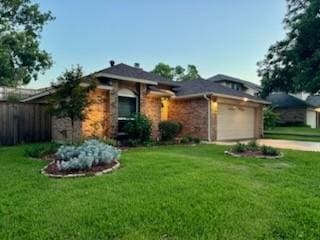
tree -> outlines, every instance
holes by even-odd
[[[182,66],[178,65],[176,67],[172,67],[169,65],[164,63],[160,63],[155,66],[155,67],[152,71],[152,72],[165,78],[166,79],[176,81],[181,81],[194,80],[200,77],[200,76],[197,69],[195,65],[188,65],[187,72],[185,74],[185,70]]]
[[[277,42],[269,48],[268,52],[264,60],[258,63],[259,68],[258,71],[259,76],[262,77],[263,97],[274,91],[294,92],[305,91],[311,93],[317,93],[320,89],[320,0],[287,0],[288,9],[284,20],[285,28],[287,32],[285,39]]]
[[[174,70],[170,65],[163,63],[158,63],[152,71],[154,73],[161,76],[166,79],[171,80],[173,80],[174,74]]]
[[[195,65],[188,65],[187,71],[187,75],[186,73],[182,78],[182,81],[186,81],[198,79],[200,76],[197,69]]]
[[[96,85],[96,82],[93,78],[88,86],[80,86],[83,78],[83,72],[81,67],[77,65],[77,67],[67,70],[60,76],[58,78],[57,84],[52,85],[53,89],[53,93],[49,100],[49,110],[53,116],[55,116],[58,118],[69,118],[71,122],[72,132],[71,140],[73,144],[74,124],[76,120],[85,120],[85,109],[89,106],[91,102],[88,96],[89,92],[95,89]]]
[[[7,86],[11,86],[15,87],[21,85],[29,83],[33,79],[37,79],[39,73],[51,68],[52,62],[50,55],[45,51],[40,49],[40,34],[45,24],[54,19],[52,16],[50,11],[43,13],[40,10],[38,4],[32,4],[30,0],[0,0],[0,85]]]

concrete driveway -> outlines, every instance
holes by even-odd
[[[282,149],[290,149],[304,151],[313,151],[320,152],[320,142],[313,142],[297,141],[285,140],[265,139],[260,139],[256,141],[258,142],[257,143],[261,145],[266,145]],[[215,142],[216,144],[225,145],[232,145],[236,143],[237,142]],[[249,141],[240,141],[246,143]]]

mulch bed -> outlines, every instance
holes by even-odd
[[[281,158],[283,157],[283,153],[280,152],[280,155],[275,156],[265,155],[260,151],[249,151],[250,150],[241,153],[237,153],[230,151],[225,151],[225,154],[235,157],[254,157],[258,158],[275,159]]]
[[[44,170],[46,173],[56,175],[62,175],[79,174],[83,174],[90,175],[90,174],[94,175],[96,173],[104,171],[102,170],[110,169],[116,165],[117,163],[115,161],[109,164],[95,166],[90,169],[86,170],[76,170],[64,171],[60,171],[57,166],[57,161],[53,161],[55,162],[50,163]]]

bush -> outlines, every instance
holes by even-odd
[[[56,154],[58,161],[58,166],[59,170],[63,171],[72,170],[80,170],[89,169],[93,166],[108,164],[120,158],[120,150],[110,145],[108,145],[100,141],[96,140],[86,140],[82,145],[76,146],[72,146],[64,145],[59,148]]]
[[[134,141],[135,145],[143,144],[147,142],[149,142],[151,134],[151,127],[152,125],[151,120],[148,119],[145,115],[141,114],[135,114],[132,116],[132,120],[128,121],[124,126],[123,128],[124,130],[127,134],[129,143]]]
[[[105,144],[110,145],[114,147],[117,147],[118,146],[118,142],[114,139],[111,139],[108,138],[104,139],[99,140]]]
[[[276,113],[274,111],[271,107],[267,107],[263,109],[264,121],[264,128],[266,129],[270,129],[275,127],[276,126],[279,119],[279,115]]]
[[[34,158],[41,158],[45,156],[46,155],[55,153],[59,147],[59,145],[54,143],[51,143],[47,144],[35,144],[31,146],[26,148],[25,151],[26,156]]]
[[[261,147],[261,151],[264,155],[271,156],[276,156],[280,155],[280,152],[276,149],[272,147],[264,145],[262,146]]]
[[[256,141],[257,140],[251,140],[247,145],[247,147],[246,145],[247,150],[254,151],[258,151],[260,148]]]
[[[247,148],[246,144],[238,143],[232,147],[232,151],[236,153],[242,153],[246,151],[247,149]]]
[[[185,136],[180,140],[180,143],[184,144],[193,143],[197,144],[201,142],[200,138],[189,135]]]
[[[182,127],[180,123],[175,121],[163,121],[159,123],[159,129],[161,141],[170,141],[174,140],[174,139],[180,131],[181,131]]]

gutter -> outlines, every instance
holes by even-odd
[[[207,111],[208,117],[208,141],[211,142],[211,96],[210,98],[205,94],[203,95],[204,99],[206,99],[208,103],[208,113]]]
[[[245,99],[249,102],[261,103],[262,104],[269,105],[272,103],[267,101],[261,100],[257,100],[249,98],[244,97],[240,97],[223,94],[216,93],[212,92],[204,92],[206,93],[197,94],[193,94],[181,96],[175,96],[171,98],[176,99],[185,99],[190,98],[203,97],[205,95],[209,95],[219,97],[227,98],[232,99],[245,101]],[[249,95],[248,97],[250,97]]]

